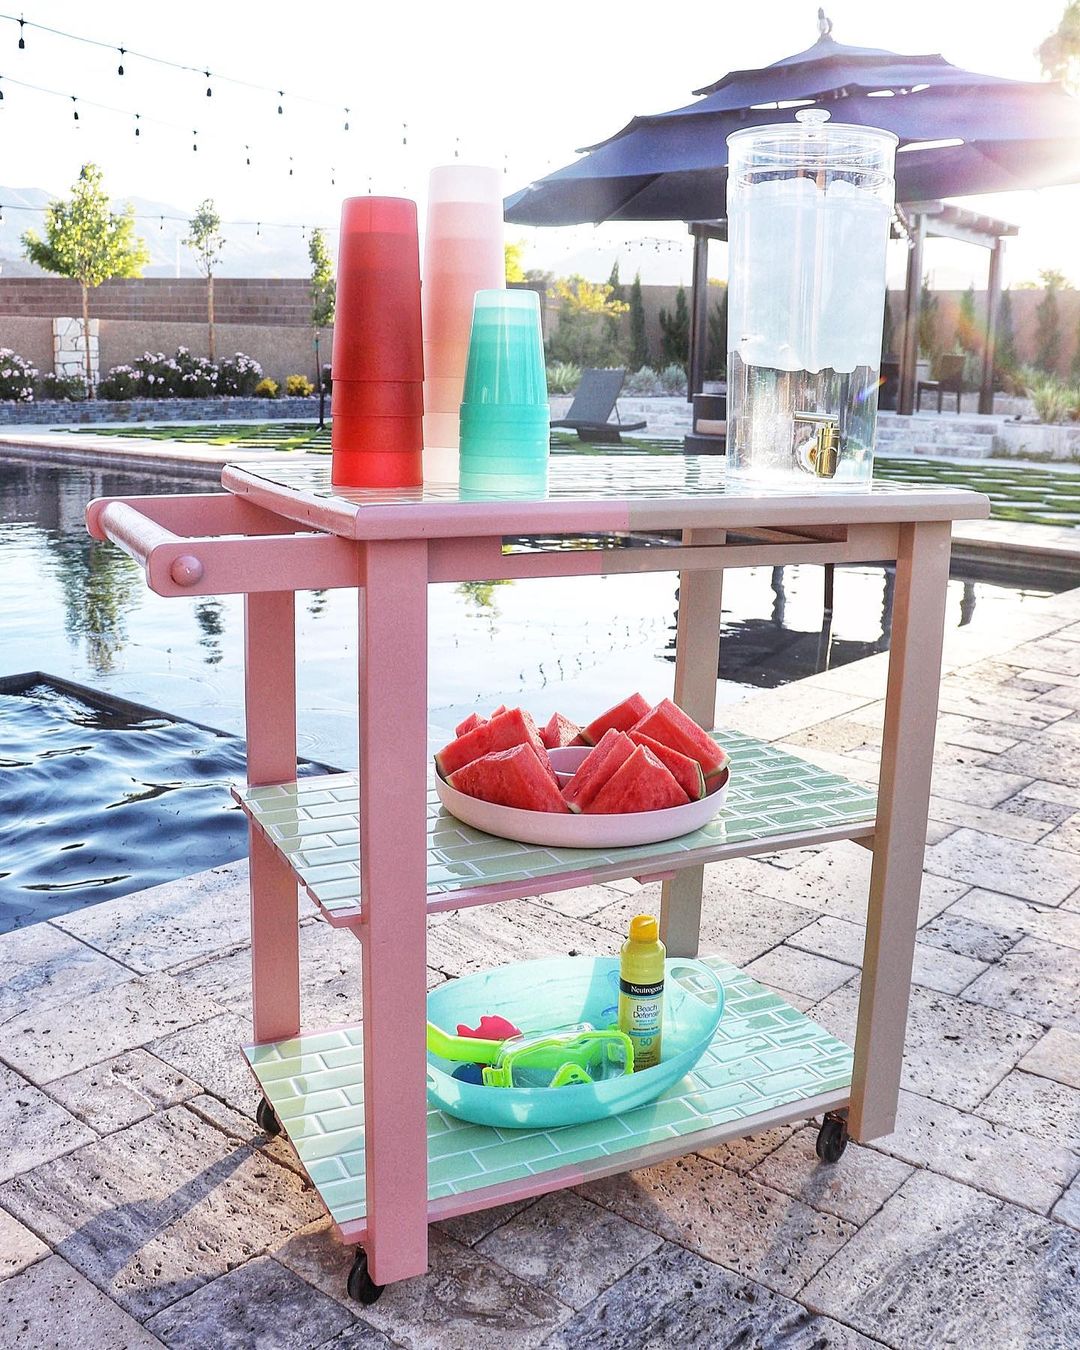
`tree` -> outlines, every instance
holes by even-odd
[[[1069,88],[1075,92],[1080,84],[1080,0],[1073,0],[1066,7],[1057,29],[1044,40],[1036,50],[1043,73],[1052,79],[1061,80]]]
[[[649,365],[650,360],[640,274],[638,271],[630,288],[629,313],[629,341],[628,364],[631,370],[635,371]]]
[[[568,361],[583,367],[610,365],[613,357],[605,319],[628,311],[628,305],[613,298],[611,286],[603,283],[593,283],[576,274],[568,278],[555,279],[550,294],[559,304],[559,324],[549,343],[550,353],[555,360]]]
[[[515,242],[504,242],[504,257],[505,279],[506,285],[524,283],[528,278],[522,265],[522,261],[526,245],[523,239]]]
[[[1010,289],[1005,289],[1001,296],[996,327],[994,357],[995,379],[1000,381],[1013,372],[1019,365],[1015,342],[1015,338]]]
[[[150,258],[145,241],[134,236],[134,209],[130,202],[122,213],[111,213],[101,170],[91,162],[81,166],[79,178],[73,186],[70,198],[53,200],[46,209],[44,241],[32,230],[25,231],[21,240],[26,258],[44,270],[76,281],[82,289],[82,316],[88,398],[95,396],[90,345],[89,291],[112,277],[137,277]]]
[[[211,362],[215,359],[215,332],[213,270],[226,242],[220,232],[221,220],[212,199],[207,198],[198,207],[196,213],[189,222],[190,236],[183,241],[195,255],[198,266],[207,279],[208,353]]]
[[[625,359],[623,354],[622,317],[628,310],[619,276],[619,263],[616,257],[607,283],[611,292],[611,299],[622,308],[608,314],[606,318],[606,329],[612,356],[621,362]]]
[[[317,227],[311,232],[308,251],[312,269],[311,274],[310,296],[312,305],[311,318],[313,329],[317,387],[319,392],[319,428],[325,428],[325,384],[320,353],[321,328],[331,326],[335,322],[336,284],[332,260],[327,247],[324,231]]]
[[[918,323],[918,347],[920,356],[931,358],[937,356],[938,297],[930,288],[928,275],[924,275],[921,285],[919,318]]]
[[[959,303],[956,330],[956,343],[962,352],[975,355],[981,350],[982,342],[977,319],[974,285],[970,284],[962,296]]]
[[[1048,374],[1056,374],[1061,345],[1060,319],[1057,296],[1060,291],[1068,287],[1068,283],[1063,273],[1055,269],[1046,269],[1039,272],[1044,290],[1043,296],[1036,306],[1035,366]]]
[[[662,332],[662,351],[665,364],[678,364],[687,370],[689,357],[689,310],[685,289],[681,284],[676,293],[674,310],[669,314],[663,307],[659,312],[659,321]]]
[[[715,302],[707,316],[708,341],[706,370],[710,378],[726,379],[728,350],[727,342],[728,290],[725,284],[721,289],[721,298]]]

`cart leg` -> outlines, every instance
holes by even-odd
[[[860,997],[849,1124],[851,1136],[863,1142],[889,1134],[894,1127],[902,1063],[914,946],[916,937],[939,690],[944,614],[950,555],[950,523],[930,523],[901,525],[896,578],[877,815]]]
[[[245,596],[245,703],[248,783],[259,786],[294,780],[296,775],[295,608],[293,592],[265,592]],[[283,1039],[298,1034],[300,1026],[297,884],[291,870],[253,824],[249,828],[252,960],[253,1030],[255,1042]]]
[[[682,571],[679,580],[679,609],[676,648],[674,701],[707,730],[714,726],[719,653],[723,571]],[[661,905],[661,936],[671,956],[692,957],[698,953],[704,870],[701,866],[682,870],[671,880],[663,883]],[[722,531],[688,530],[683,532],[683,544],[723,544],[727,534]]]
[[[364,1093],[367,1215],[366,1268],[370,1281],[380,1285],[423,1273],[427,1268],[426,1020],[427,543],[420,541],[392,541],[367,544],[365,585],[361,593],[360,694],[361,860],[363,983]]]

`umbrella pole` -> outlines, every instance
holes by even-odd
[[[989,414],[993,412],[995,343],[1000,301],[1005,239],[998,236],[991,251],[987,287],[987,317],[982,376],[978,407],[979,414]]]

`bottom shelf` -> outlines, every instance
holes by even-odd
[[[696,1069],[654,1102],[600,1121],[554,1129],[507,1130],[471,1124],[428,1109],[428,1179],[429,1215],[433,1219],[487,1207],[514,1198],[571,1185],[591,1177],[647,1165],[787,1121],[846,1106],[852,1074],[852,1050],[792,1006],[722,959],[705,957],[724,984],[726,1005],[717,1033]],[[362,1028],[357,1026],[302,1034],[291,1039],[243,1048],[250,1066],[343,1239],[359,1242],[365,1230]]]

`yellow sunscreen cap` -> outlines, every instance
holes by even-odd
[[[648,943],[658,941],[658,922],[656,916],[643,914],[632,918],[630,923],[629,936],[631,940]]]

